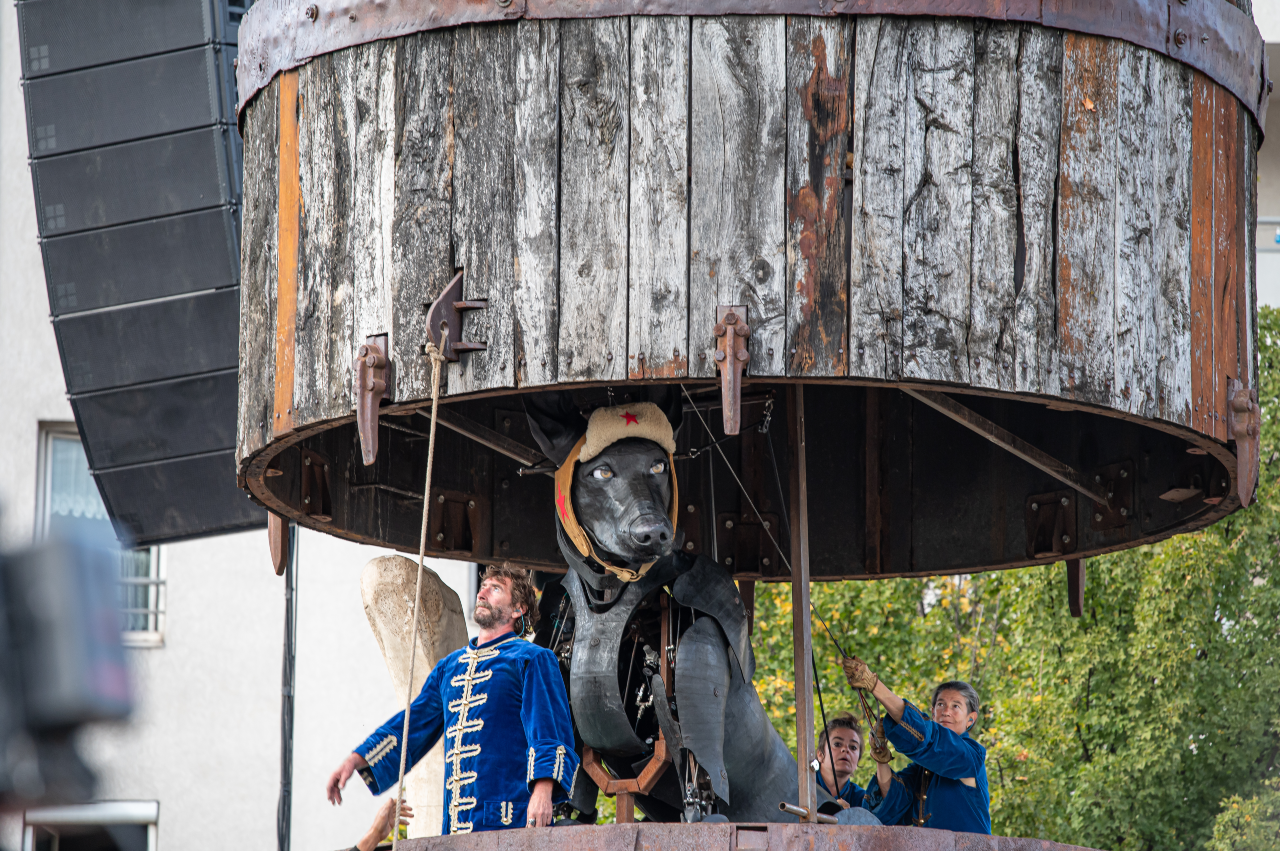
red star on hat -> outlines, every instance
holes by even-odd
[[[625,420],[625,425],[638,425],[638,417],[628,411],[619,416]]]
[[[557,496],[556,501],[561,518],[567,518],[566,498],[558,483],[557,483]]]

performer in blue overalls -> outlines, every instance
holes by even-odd
[[[881,721],[887,740],[913,762],[898,774],[877,756],[877,775],[865,801],[885,826],[901,824],[984,834],[991,834],[990,804],[984,747],[971,738],[968,733],[977,719],[979,700],[976,691],[962,680],[943,683],[933,691],[932,720],[891,691],[860,659],[853,657],[841,661],[851,687],[869,690],[888,711]]]
[[[517,633],[533,632],[537,618],[536,594],[524,569],[490,567],[482,580],[473,618],[480,629],[478,637],[440,662],[432,671],[411,708],[407,772],[444,736],[446,740],[443,834],[552,824],[553,805],[570,796],[578,768],[569,704],[556,656],[550,651],[521,639]],[[404,712],[396,714],[355,749],[329,779],[328,796],[332,803],[341,804],[341,791],[352,774],[358,772],[375,796],[395,786],[398,779]]]

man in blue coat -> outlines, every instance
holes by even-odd
[[[554,803],[569,799],[578,768],[570,710],[558,662],[552,652],[519,638],[537,625],[536,592],[522,568],[489,567],[482,581],[473,616],[480,633],[463,648],[447,656],[432,670],[411,708],[406,773],[444,736],[446,740],[443,834],[552,824]],[[397,785],[405,714],[400,711],[356,748],[330,777],[327,790],[330,803],[341,804],[341,790],[356,771],[376,796]]]
[[[871,691],[888,712],[880,721],[888,741],[913,762],[898,774],[877,757],[876,791],[869,790],[867,805],[882,797],[873,812],[885,825],[903,824],[990,835],[990,801],[984,747],[971,738],[968,733],[977,719],[979,704],[977,692],[964,681],[949,681],[934,689],[931,720],[892,691],[859,659],[855,657],[841,661],[850,686]]]

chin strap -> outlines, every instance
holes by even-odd
[[[634,582],[643,577],[658,560],[644,563],[637,569],[616,566],[599,556],[588,533],[577,521],[573,506],[572,494],[573,478],[579,456],[587,439],[585,434],[574,446],[555,474],[557,516],[568,540],[582,557],[590,559],[625,582]],[[672,493],[669,510],[673,533],[677,525],[679,501],[677,481],[672,453],[666,450],[672,485]]]

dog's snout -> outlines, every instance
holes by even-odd
[[[659,548],[670,542],[673,533],[670,522],[666,517],[656,514],[645,514],[636,519],[630,526],[629,531],[631,538],[640,546],[655,548]]]

